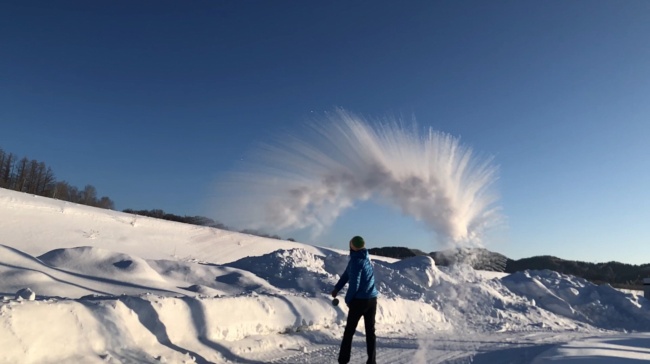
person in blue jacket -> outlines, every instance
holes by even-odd
[[[378,292],[375,286],[374,273],[363,238],[355,235],[350,241],[350,259],[345,271],[332,292],[332,297],[336,297],[339,291],[349,282],[349,286],[345,298],[345,302],[349,309],[347,321],[338,359],[338,363],[349,363],[351,352],[352,340],[360,318],[364,318],[368,359],[367,364],[376,364],[376,349],[375,320]]]

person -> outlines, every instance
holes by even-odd
[[[349,286],[345,298],[345,302],[349,309],[344,334],[339,353],[338,363],[349,363],[351,352],[352,340],[360,318],[364,318],[368,359],[367,364],[376,364],[376,349],[375,320],[378,292],[375,286],[374,272],[363,237],[355,236],[349,241],[350,251],[350,259],[345,271],[339,280],[331,294],[335,298],[339,291],[349,282]]]

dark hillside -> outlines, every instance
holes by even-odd
[[[400,259],[423,255],[428,255],[428,254],[419,250],[415,249],[411,249],[403,247],[382,247],[380,248],[374,248],[368,249],[370,254],[375,255]]]

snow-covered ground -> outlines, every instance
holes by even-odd
[[[328,293],[347,263],[346,252],[172,222],[79,205],[0,189],[0,363],[229,363],[335,363],[346,317],[346,305],[332,307]],[[465,266],[437,267],[429,257],[417,257],[400,261],[373,257],[376,276],[381,295],[377,315],[378,363],[639,363],[650,359],[650,320],[650,302],[639,295],[592,284],[582,279],[549,271],[529,271],[508,275],[477,272]],[[362,323],[353,347],[352,363],[366,362]],[[26,287],[36,292],[36,300],[16,299],[16,292]]]

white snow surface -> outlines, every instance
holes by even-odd
[[[0,363],[335,363],[347,313],[345,305],[331,306],[329,293],[347,264],[347,252],[116,212],[0,189]],[[650,328],[650,302],[641,296],[552,271],[527,271],[510,275],[477,272],[466,266],[437,267],[429,256],[401,260],[373,257],[377,286],[380,292],[377,316],[377,359],[379,363],[632,363],[650,360],[650,335],[643,332]],[[364,330],[361,322],[354,342],[352,363],[365,363]],[[19,291],[36,293],[33,301],[16,296]]]

